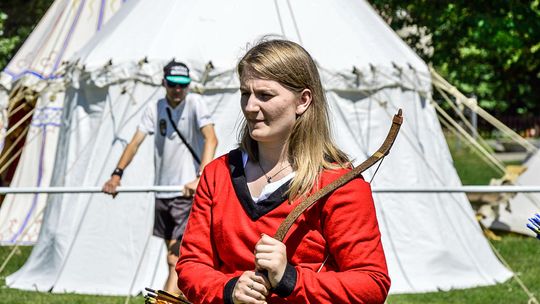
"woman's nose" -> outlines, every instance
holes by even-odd
[[[245,111],[250,112],[258,112],[259,110],[259,102],[255,94],[249,94],[249,95],[246,99]]]

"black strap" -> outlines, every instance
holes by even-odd
[[[166,107],[167,117],[168,115],[169,120],[173,127],[176,132],[182,141],[188,149],[192,155],[193,157],[199,165],[201,164],[201,160],[200,159],[196,154],[194,150],[188,143],[182,135],[178,129],[172,118],[171,111],[169,107]]]

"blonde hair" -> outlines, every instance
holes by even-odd
[[[285,40],[263,40],[250,49],[238,63],[237,69],[240,79],[251,77],[275,81],[293,92],[299,93],[306,89],[311,90],[312,98],[310,106],[296,121],[288,140],[287,158],[296,174],[290,185],[288,195],[291,202],[295,199],[306,195],[317,184],[320,173],[324,169],[344,168],[350,166],[350,162],[346,154],[336,147],[330,135],[329,120],[327,104],[317,68],[315,63],[307,51],[299,45],[293,42]],[[249,158],[258,161],[258,144],[251,137],[245,121],[240,136],[240,148],[248,154]]]

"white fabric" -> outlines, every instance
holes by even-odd
[[[167,272],[166,251],[163,240],[152,237],[154,209],[154,193],[149,193],[135,194],[120,194],[114,199],[106,194],[64,195],[50,195],[48,201],[38,241],[27,263],[16,273],[10,276],[9,282],[14,286],[34,288],[41,291],[63,292],[76,290],[80,293],[107,294],[136,294],[144,288],[150,286],[161,288],[165,281]],[[126,82],[128,91],[137,95],[138,99],[133,99],[131,94],[122,94],[122,88],[99,89],[91,85],[83,87],[81,91],[69,90],[66,94],[67,100],[78,101],[66,104],[62,118],[64,130],[60,137],[51,186],[102,185],[109,177],[126,145],[132,137],[140,121],[142,113],[147,105],[166,93],[161,87],[154,87]],[[130,165],[133,174],[125,174],[121,184],[127,186],[142,185],[152,185],[154,181],[153,141],[144,141]]]
[[[289,181],[295,176],[295,172],[291,172],[282,178],[274,182],[268,183],[264,186],[259,195],[260,196],[255,196],[251,195],[251,197],[255,203],[262,201],[267,198],[280,187],[284,184]],[[248,161],[248,154],[242,151],[242,157],[244,170]]]
[[[496,206],[497,210],[498,216],[493,215],[486,218],[483,223],[490,228],[495,229],[515,232],[535,237],[537,235],[526,227],[529,218],[533,217],[536,213],[540,213],[540,193],[519,193],[510,199],[507,204],[500,204]],[[540,152],[535,152],[525,163],[526,171],[518,177],[516,185],[532,186],[536,185],[540,185]]]
[[[20,160],[11,183],[13,187],[36,186],[48,186],[54,169],[54,159],[60,130],[62,110],[64,102],[64,94],[55,94],[55,91],[45,90],[36,104]],[[47,200],[47,194],[18,195],[8,194],[4,199],[0,212],[0,245],[12,245],[18,243],[27,245],[36,243],[41,225],[42,214]]]
[[[103,26],[119,9],[124,1],[114,0],[88,1],[55,0],[51,6],[16,54],[10,61],[4,70],[5,74],[11,75],[15,81],[25,75],[32,75],[37,78],[41,79],[58,78],[63,71],[63,64],[91,38],[96,32],[100,31]]]
[[[11,81],[10,77],[6,74],[0,72],[0,152],[2,152],[5,139],[5,135],[7,130],[8,119],[8,115],[7,111],[9,100],[9,91],[11,87]]]
[[[21,84],[40,93],[20,161],[10,186],[14,187],[31,186],[49,186],[54,165],[54,161],[61,122],[60,118],[64,102],[64,83],[62,78],[65,66],[63,62],[68,59],[88,41],[116,12],[124,2],[119,0],[85,1],[56,0],[6,67],[0,74],[0,152],[4,142],[4,135],[8,127],[7,112],[9,91]],[[25,244],[32,244],[36,242],[47,197],[46,193],[37,195],[7,195],[0,210],[0,244],[12,245],[18,242]]]
[[[295,176],[295,172],[291,172],[291,173],[285,176],[279,180],[274,182],[269,183],[264,186],[259,196],[251,196],[254,202],[257,203],[266,199],[267,198],[280,187],[284,184],[289,181]]]
[[[188,0],[182,1],[152,0],[130,0],[73,60],[68,77],[70,86],[53,179],[56,185],[102,185],[114,168],[126,141],[130,139],[146,103],[160,95],[161,66],[173,57],[189,64],[193,80],[192,87],[200,89],[214,120],[219,143],[217,156],[237,147],[237,134],[242,122],[239,102],[238,81],[233,68],[248,44],[265,34],[276,33],[301,43],[317,61],[331,109],[331,121],[336,142],[359,163],[376,150],[387,133],[392,113],[403,107],[404,125],[391,153],[384,161],[373,182],[377,186],[451,186],[460,184],[434,110],[426,101],[430,93],[430,79],[427,67],[391,30],[364,1],[271,0],[249,1]],[[107,294],[136,294],[146,286],[161,288],[151,269],[163,269],[167,266],[151,259],[161,247],[144,244],[151,233],[149,227],[153,219],[151,194],[121,194],[114,201],[106,195],[62,195],[49,202],[39,240],[31,256],[21,270],[6,278],[6,284],[12,288]],[[464,194],[381,194],[374,197],[392,283],[391,293],[423,292],[490,285],[507,280],[512,275],[495,257],[475,220],[471,208]],[[146,142],[129,169],[140,174],[126,174],[123,185],[147,185],[153,182],[153,172],[151,143]],[[179,40],[171,36],[171,29],[187,29]],[[210,60],[215,68],[204,78],[205,66]],[[372,178],[375,168],[364,174],[368,181]]]
[[[156,174],[155,179],[155,185],[184,185],[196,179],[199,165],[179,136],[172,125],[166,110],[170,109],[172,119],[184,138],[200,159],[204,148],[204,138],[201,131],[202,127],[213,123],[206,105],[198,94],[189,93],[183,102],[174,108],[170,107],[164,97],[155,103],[150,103],[144,112],[138,128],[142,133],[154,135],[154,158]],[[165,192],[156,194],[157,198],[171,198],[181,196],[183,192]]]

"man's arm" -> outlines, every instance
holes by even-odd
[[[136,154],[140,145],[146,137],[146,133],[137,130],[133,137],[129,143],[124,150],[121,156],[116,168],[122,171],[128,166]],[[121,174],[113,174],[109,180],[103,185],[102,191],[113,196],[113,199],[117,194],[116,189],[120,184]]]
[[[200,173],[208,163],[213,160],[214,156],[217,147],[218,141],[214,129],[214,125],[210,124],[205,126],[201,128],[201,130],[204,140],[203,153],[202,151],[201,163],[199,169]]]
[[[206,165],[213,160],[216,149],[218,142],[214,129],[214,124],[210,124],[204,126],[200,129],[203,136],[204,142],[203,150],[201,159],[201,163],[199,169],[199,174],[203,170]],[[189,197],[193,196],[197,187],[199,180],[199,175],[195,180],[185,185],[184,186],[184,195]]]

